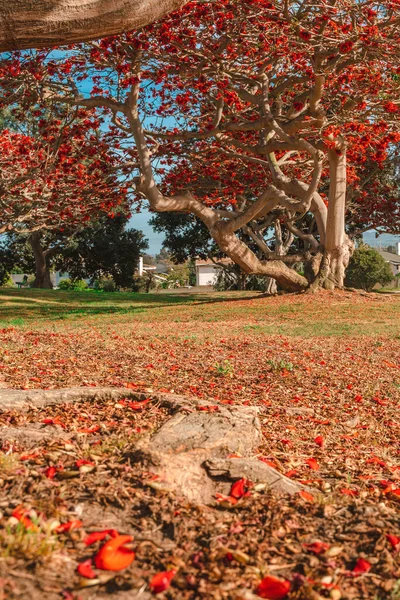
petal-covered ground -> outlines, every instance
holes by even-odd
[[[255,597],[315,600],[322,598],[396,600],[400,599],[400,296],[341,293],[264,298],[258,294],[151,295],[1,291],[0,295],[0,387],[17,389],[86,386],[126,387],[128,391],[145,392],[150,401],[144,404],[127,401],[84,403],[0,414],[3,431],[15,431],[14,442],[3,435],[0,459],[0,598],[87,599],[114,597],[120,600],[156,596],[179,599],[223,599]],[[134,451],[137,439],[157,428],[168,416],[152,397],[153,392],[168,391],[210,400],[214,403],[255,405],[261,408],[264,439],[257,456],[294,480],[309,484],[316,491],[291,497],[273,496],[258,485],[229,509],[226,504],[200,508],[159,489],[154,475],[139,470]],[[26,425],[40,433],[38,439],[23,437]],[[119,570],[100,569],[103,564],[122,566]]]

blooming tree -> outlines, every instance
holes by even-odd
[[[57,102],[105,111],[111,120],[110,135],[138,172],[136,187],[139,196],[148,200],[153,211],[176,211],[193,214],[205,224],[218,247],[246,272],[270,276],[288,290],[343,287],[345,269],[354,247],[345,230],[346,202],[360,186],[360,167],[369,163],[380,170],[394,144],[399,141],[399,100],[400,62],[399,39],[400,5],[398,0],[338,0],[331,2],[284,0],[223,0],[217,3],[196,1],[137,34],[128,34],[71,48],[61,61],[41,56],[16,62],[17,77],[25,78],[25,86]],[[295,262],[307,265],[308,278],[293,269]],[[92,80],[91,95],[86,94],[81,82]],[[273,244],[267,242],[272,228],[276,231]],[[31,79],[21,74],[28,69]]]
[[[41,244],[42,233],[48,232],[71,233],[83,227],[102,214],[126,213],[130,204],[126,186],[118,177],[118,157],[112,152],[98,131],[100,121],[93,112],[78,108],[68,109],[62,114],[51,114],[48,109],[36,109],[27,122],[25,111],[15,110],[16,122],[20,121],[24,128],[24,132],[4,130],[0,133],[0,233],[13,233],[26,236],[35,254],[37,287],[50,287],[50,280],[46,262],[46,253]]]

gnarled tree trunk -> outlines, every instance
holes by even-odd
[[[321,263],[320,270],[313,288],[322,287],[326,289],[344,288],[344,282],[345,272],[354,249],[354,244],[346,234],[345,229],[346,194],[346,149],[344,145],[341,148],[330,150],[328,154],[329,158],[330,176],[329,203],[328,208],[326,228],[326,239],[324,247],[324,254]]]
[[[35,232],[30,235],[28,239],[33,251],[35,262],[35,278],[32,287],[36,288],[49,289],[53,288],[46,259],[46,255],[41,245],[41,235],[39,232]]]
[[[139,28],[155,21],[168,13],[181,7],[188,0],[0,0],[0,51],[16,50],[31,48],[41,48],[84,41],[103,37]]]

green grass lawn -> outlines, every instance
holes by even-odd
[[[350,293],[315,295],[292,295],[273,297],[264,297],[257,292],[205,293],[162,293],[152,294],[73,292],[36,290],[16,290],[2,289],[0,293],[0,327],[45,328],[50,326],[57,329],[63,322],[78,327],[85,323],[100,324],[106,318],[108,324],[137,321],[142,324],[155,322],[198,323],[222,322],[230,323],[229,330],[234,335],[239,333],[276,334],[307,337],[314,336],[348,336],[383,335],[397,338],[400,334],[400,295],[376,295],[362,296]]]

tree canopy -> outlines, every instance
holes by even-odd
[[[356,190],[358,201],[362,202],[360,170],[368,164],[381,169],[392,147],[400,141],[398,99],[400,68],[399,35],[400,7],[396,1],[341,0],[331,5],[291,0],[224,0],[218,3],[188,3],[185,8],[136,33],[71,47],[61,59],[45,53],[14,57],[14,81],[20,82],[25,102],[35,94],[41,103],[52,102],[98,110],[110,120],[109,138],[125,161],[121,172],[135,185],[139,200],[146,197],[153,211],[193,213],[204,223],[218,247],[246,272],[273,276],[285,289],[298,290],[312,286],[341,287],[353,246],[345,230],[346,198]],[[291,268],[295,261],[309,264],[308,278]],[[282,240],[272,248],[266,241],[272,226]],[[255,251],[240,238],[239,232],[246,234],[256,246]],[[392,223],[387,211],[387,228]]]

